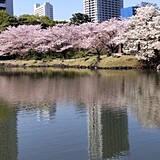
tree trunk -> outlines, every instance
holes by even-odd
[[[123,44],[122,43],[118,45],[118,53],[123,53]]]
[[[139,48],[137,48],[139,52],[141,49],[140,43],[139,42],[137,47]]]

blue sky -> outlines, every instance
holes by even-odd
[[[69,20],[71,18],[72,14],[79,12],[83,12],[83,0],[26,0],[28,1],[20,0],[14,0],[14,13],[17,17],[18,16],[22,14],[33,14],[33,7],[34,3],[38,3],[43,4],[43,2],[50,2],[54,7],[54,19],[57,20]],[[135,5],[141,3],[141,0],[124,0],[124,7]],[[160,1],[157,2],[157,0],[143,0],[143,1],[155,3],[159,5],[160,7]]]

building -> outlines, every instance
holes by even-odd
[[[49,18],[49,19],[53,20],[53,5],[49,4],[51,3],[46,2],[42,5],[38,4],[34,4],[34,15],[44,16],[48,16]]]
[[[134,15],[135,15],[137,7],[138,6],[130,6],[132,7],[122,8],[121,9],[121,17],[124,18],[128,18]]]
[[[11,15],[13,15],[13,0],[0,0],[0,10],[6,10],[8,14],[9,13]]]
[[[123,0],[83,0],[84,12],[86,14],[91,18],[93,22],[102,22],[109,19],[116,17],[120,17],[120,9],[123,8]]]

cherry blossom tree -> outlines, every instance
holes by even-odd
[[[99,57],[101,52],[105,52],[108,55],[112,55],[110,54],[117,52],[118,47],[114,40],[116,36],[124,31],[126,27],[125,26],[125,21],[120,21],[115,19],[111,19],[102,23],[95,23],[83,24],[79,27],[84,28],[84,31],[80,31],[82,32],[82,40],[81,47],[84,48],[85,48],[93,52],[96,52]]]
[[[31,26],[27,26],[23,25],[22,26],[14,27],[8,27],[7,30],[3,31],[0,35],[0,46],[1,44],[0,51],[0,55],[16,55],[24,57],[24,52],[25,54],[30,52],[34,47],[35,49],[35,39],[39,37],[41,32],[41,28],[39,25],[35,26],[29,25]]]
[[[125,45],[124,51],[127,53],[131,53],[136,54],[138,59],[146,62],[149,64],[155,57],[159,56],[159,51],[158,43],[160,40],[160,11],[153,6],[147,6],[145,7],[137,8],[136,15],[131,17],[127,22],[127,28],[126,32],[123,33],[118,36],[117,41],[120,43],[124,43]]]
[[[111,19],[107,21],[105,21],[98,26],[98,31],[99,29],[98,36],[98,37],[100,41],[109,51],[109,55],[112,55],[110,54],[114,53],[118,52],[118,46],[115,42],[114,40],[117,36],[117,35],[121,33],[121,34],[125,32],[126,26],[125,21],[116,20],[114,17],[113,19]]]
[[[45,29],[41,29],[41,26],[37,25],[38,26],[26,26],[24,25],[16,27],[8,27],[6,31],[3,31],[0,35],[0,45],[2,46],[0,50],[0,54],[11,55],[17,55],[21,57],[25,57],[28,55],[33,54],[33,52],[40,54],[56,53],[58,54],[60,53],[64,55],[64,58],[66,58],[66,53],[70,50],[87,50],[93,53],[96,53],[100,58],[100,54],[105,51],[105,52],[109,51],[110,53],[115,52],[117,46],[114,41],[114,38],[125,29],[123,21],[119,21],[115,19],[110,20],[102,23],[86,23],[78,25],[61,24],[56,26]]]
[[[113,40],[119,32],[123,30],[124,26],[123,27],[123,22],[112,19],[112,20],[101,23],[103,24],[95,23],[87,23],[79,25],[75,25],[63,24],[52,27],[45,29],[41,29],[41,25],[34,26],[30,25],[29,27],[24,25],[16,27],[8,27],[6,31],[3,31],[0,35],[0,45],[2,46],[0,50],[0,54],[11,55],[17,55],[22,57],[26,57],[26,56],[35,52],[40,54],[44,54],[54,52],[63,54],[65,59],[67,51],[74,49],[87,50],[97,54],[99,57],[102,51],[110,50],[111,53],[115,51],[116,45]]]
[[[97,31],[98,27],[96,27],[100,24],[97,23],[85,23],[87,24],[83,24],[80,26],[81,30],[81,42],[79,47],[87,50],[93,53],[96,53],[99,57],[100,55],[100,54],[104,48],[104,46],[100,41],[98,37],[98,29]]]
[[[48,52],[56,52],[58,55],[59,53],[63,54],[64,58],[66,58],[66,55],[68,51],[74,48],[77,48],[78,43],[80,42],[79,39],[80,39],[79,34],[78,26],[65,24],[61,24],[56,26],[55,26],[51,28],[46,29],[48,30],[43,30],[42,36],[38,39],[37,38],[35,43],[38,43],[36,50],[40,51],[38,52],[43,52],[47,53]]]

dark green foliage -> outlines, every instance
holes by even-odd
[[[51,20],[46,16],[41,16],[31,15],[27,14],[21,15],[17,18],[18,17],[14,17],[10,15],[5,11],[4,10],[0,10],[0,31],[6,30],[5,29],[9,26],[13,26],[17,27],[19,25],[41,25],[43,29],[47,29],[45,28],[50,27],[57,25],[55,24],[64,24],[69,22],[66,21],[55,21]]]
[[[55,59],[71,59],[82,58],[88,56],[88,53],[86,52],[73,49],[71,49],[69,50],[64,53],[63,52],[59,53],[54,52],[50,52],[43,54],[44,53],[39,53],[33,50],[31,51],[30,52],[27,56],[23,57],[18,57],[12,56],[8,57],[7,56],[7,60],[12,59],[16,59],[31,60],[45,60],[49,61]],[[4,56],[0,58],[0,59],[4,59],[2,60],[6,59]],[[95,54],[90,55],[92,56]]]
[[[57,24],[64,24],[68,23],[68,22],[64,20],[62,21],[56,21],[58,20],[54,21],[56,25]]]
[[[25,14],[23,15],[22,15],[18,17],[18,21],[19,25],[38,25],[38,24],[42,26],[43,29],[44,27],[44,29],[48,27],[52,27],[56,25],[57,24],[64,24],[68,22],[66,21],[55,21],[50,19],[46,16],[42,16],[32,15]]]
[[[0,60],[7,60],[16,59],[18,57],[15,55],[1,55],[0,58]]]
[[[77,51],[73,57],[73,58],[77,59],[75,58],[80,58],[88,56],[87,55],[87,53],[82,51]]]
[[[88,55],[87,51],[83,51],[75,49],[70,49],[66,52],[65,57],[63,53],[58,53],[61,55],[63,55],[61,56],[65,59],[73,59],[82,58],[88,56]]]
[[[46,29],[48,27],[52,27],[56,25],[57,24],[64,24],[68,22],[64,21],[56,21],[50,20],[47,16],[43,16],[31,15],[26,14],[22,15],[18,17],[18,21],[19,25],[38,25],[38,24],[42,26],[43,29]]]
[[[9,15],[6,11],[2,10],[0,10],[0,31],[6,30],[5,29],[9,26],[17,26],[18,24],[18,22],[16,18],[12,16]]]
[[[51,21],[47,16],[41,16],[31,15],[26,14],[19,16],[18,21],[19,25],[25,25],[23,24],[28,25],[37,25],[39,24],[43,27],[41,28],[46,28],[50,26],[51,26],[51,27],[55,25],[55,23],[52,19]]]
[[[35,52],[31,52],[28,56],[23,58],[25,60],[45,60],[49,61],[53,59],[58,59],[56,58],[60,59],[58,58],[63,59],[63,54],[54,52],[49,52],[44,54],[42,53]]]
[[[73,24],[80,24],[84,23],[91,22],[91,18],[87,15],[82,13],[74,13],[76,14],[72,14],[72,18],[70,18],[70,23]]]

